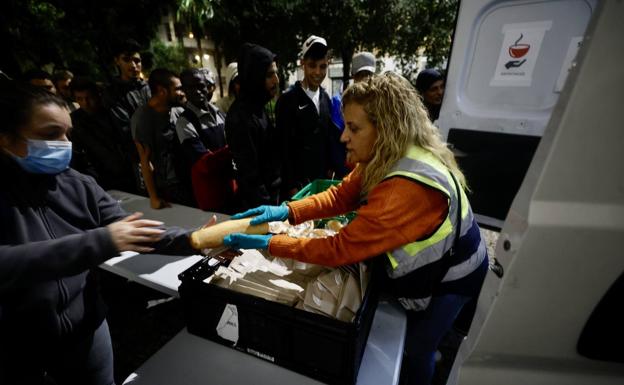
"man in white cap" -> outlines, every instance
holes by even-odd
[[[240,91],[240,86],[238,74],[238,67],[237,62],[232,62],[227,66],[226,73],[226,84],[228,88],[228,94],[225,96],[217,100],[216,105],[223,113],[227,113],[230,107],[238,95]]]
[[[282,199],[288,199],[299,190],[315,179],[340,178],[348,172],[344,164],[344,147],[339,140],[340,132],[331,119],[331,99],[321,84],[326,77],[329,63],[327,42],[324,38],[312,35],[302,45],[301,62],[304,75],[303,80],[296,82],[294,86],[281,95],[276,105],[276,123],[277,129],[283,140],[281,148],[282,152]]]
[[[376,68],[376,58],[372,53],[368,52],[359,52],[353,56],[352,61],[351,74],[354,82],[358,82],[366,80],[372,76],[375,72]]]

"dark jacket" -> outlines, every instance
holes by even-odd
[[[105,226],[128,215],[115,200],[102,190],[92,178],[70,169],[56,175],[31,174],[24,171],[11,159],[5,155],[0,155],[0,174],[4,182],[0,186],[0,309],[0,352],[13,346],[32,347],[31,354],[45,354],[46,347],[52,347],[61,342],[93,331],[104,320],[104,311],[91,270],[106,260],[118,255],[109,231]],[[165,237],[154,246],[159,254],[192,255],[195,251],[190,247],[187,230],[171,228],[166,231]]]
[[[263,108],[271,98],[265,86],[266,73],[270,65],[275,59],[275,55],[265,48],[252,44],[245,44],[238,59],[239,76],[241,85],[240,94],[231,107],[226,117],[225,129],[227,142],[232,153],[235,166],[235,177],[238,185],[243,207],[254,207],[261,204],[276,204],[279,196],[280,172],[277,152],[278,142],[273,125]]]
[[[217,151],[226,145],[224,128],[225,124],[225,116],[217,107],[212,104],[208,104],[208,111],[201,110],[189,102],[176,122],[176,128],[178,139],[181,144],[187,163],[189,169],[206,153]]]
[[[324,89],[320,87],[319,111],[305,92],[300,81],[296,81],[295,85],[279,97],[276,109],[277,129],[282,140],[281,149],[282,171],[282,191],[288,191],[294,188],[300,189],[315,179],[326,179],[335,173],[334,177],[340,179],[346,174],[344,145],[339,142],[340,130],[331,120],[332,101]]]
[[[133,170],[136,166],[130,155],[136,151],[134,147],[130,148],[126,146],[121,132],[116,129],[108,112],[104,110],[94,114],[90,114],[81,109],[71,112],[72,128],[70,134],[73,147],[72,168],[94,177],[100,186],[105,190],[114,189],[130,192],[135,192],[137,187]]]
[[[123,81],[116,77],[111,84],[105,90],[103,99],[105,107],[109,109],[113,119],[113,123],[117,129],[121,132],[126,142],[125,145],[130,148],[134,148],[130,126],[130,121],[133,114],[139,107],[146,104],[151,96],[151,92],[147,83],[143,80]],[[138,156],[134,150],[131,155],[138,161]]]

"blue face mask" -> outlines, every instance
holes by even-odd
[[[11,154],[12,156],[25,171],[38,174],[57,174],[69,168],[72,155],[72,143],[68,141],[51,141],[28,139],[27,144],[28,153],[26,157],[21,157]]]

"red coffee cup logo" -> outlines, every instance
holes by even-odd
[[[523,34],[520,35],[520,36],[513,45],[509,46],[509,55],[513,58],[520,58],[526,55],[530,49],[530,45],[528,44],[523,43],[519,43],[522,38],[523,38]]]

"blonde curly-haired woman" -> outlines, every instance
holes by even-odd
[[[435,352],[441,339],[448,330],[466,302],[478,297],[487,269],[488,261],[486,248],[464,191],[466,185],[464,176],[458,167],[453,155],[441,138],[436,127],[431,124],[419,95],[406,79],[392,73],[387,73],[350,86],[343,94],[344,131],[341,137],[347,148],[347,161],[358,166],[337,186],[302,200],[291,202],[286,206],[263,206],[238,214],[235,218],[257,215],[251,224],[287,219],[294,224],[313,219],[330,217],[356,210],[358,216],[335,236],[323,239],[297,239],[282,235],[255,235],[233,234],[226,237],[225,243],[238,248],[267,248],[272,255],[327,266],[345,265],[381,256],[385,261],[387,277],[384,288],[394,295],[407,311],[408,322],[401,382],[408,384],[429,384],[433,373]]]

